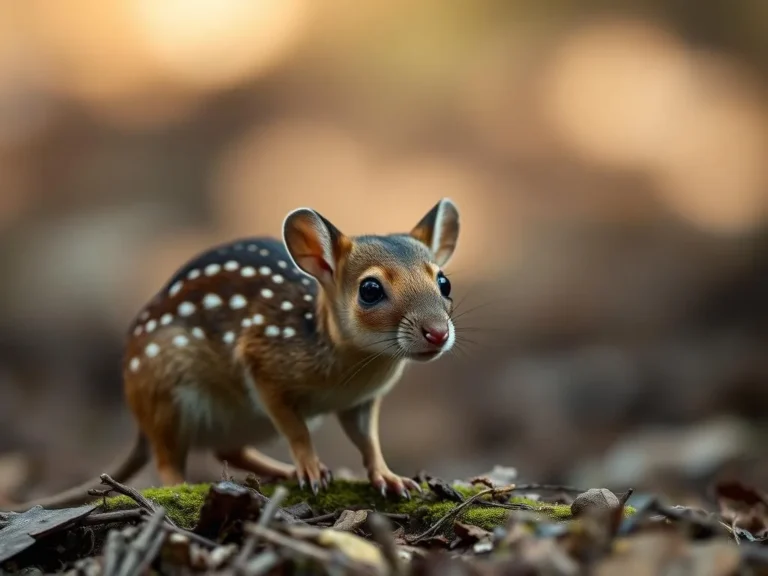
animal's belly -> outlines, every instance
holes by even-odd
[[[199,449],[232,450],[245,446],[259,446],[276,440],[281,435],[259,404],[251,402],[247,396],[240,398],[220,398],[209,393],[204,389],[187,387],[179,390],[177,394],[177,401],[180,407],[182,432],[190,442],[190,447]],[[314,430],[322,423],[322,416],[313,414],[306,417],[309,430]]]

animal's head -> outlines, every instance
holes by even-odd
[[[334,318],[341,341],[362,350],[421,361],[434,360],[455,345],[455,330],[451,316],[453,305],[450,282],[442,270],[455,251],[459,230],[459,212],[451,200],[442,199],[407,233],[378,236],[347,236],[320,214],[310,209],[302,208],[290,212],[282,225],[284,242],[297,267],[316,279]]]

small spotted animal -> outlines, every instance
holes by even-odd
[[[164,486],[184,482],[187,456],[191,449],[211,450],[221,461],[262,476],[296,479],[316,492],[331,480],[330,472],[317,456],[310,433],[326,415],[334,414],[361,455],[371,483],[382,492],[408,497],[418,484],[391,471],[381,452],[378,429],[381,399],[397,383],[408,361],[433,361],[452,348],[455,339],[449,281],[442,270],[455,251],[459,230],[459,211],[449,199],[441,199],[409,233],[348,237],[316,211],[303,208],[290,212],[283,222],[283,240],[256,237],[212,248],[183,265],[137,316],[129,328],[123,371],[126,400],[140,428],[133,450],[109,475],[123,482],[153,459]],[[288,440],[293,465],[274,460],[258,451],[255,446],[280,436]],[[86,490],[79,486],[46,500],[29,503],[53,507],[79,502]]]

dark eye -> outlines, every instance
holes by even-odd
[[[448,278],[444,275],[442,271],[437,274],[437,280],[440,291],[443,297],[449,297],[451,290],[451,284]]]
[[[383,299],[385,295],[383,288],[379,282],[372,278],[367,278],[362,281],[359,288],[359,298],[366,304],[374,304]]]

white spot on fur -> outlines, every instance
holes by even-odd
[[[148,321],[146,325],[146,329],[147,333],[150,333],[154,331],[157,325],[157,324],[156,320],[152,319]]]
[[[203,306],[207,309],[212,309],[222,305],[223,301],[217,294],[211,293],[206,295],[203,299]]]
[[[313,318],[313,314],[310,312],[306,312],[308,313],[305,313],[304,317],[309,320]]]
[[[139,370],[140,366],[140,362],[139,358],[133,357],[135,358],[132,358],[129,364],[130,370],[135,373]]]
[[[310,284],[310,280],[307,278],[302,278],[301,282],[306,286],[309,286]]]
[[[141,321],[145,321],[149,318],[150,314],[149,311],[145,310],[141,313],[140,318]]]
[[[265,328],[264,334],[267,336],[272,337],[277,336],[280,334],[280,330],[277,326],[271,325]]]
[[[310,302],[313,300],[313,296],[309,294],[305,294],[303,297],[304,300],[308,302]]]
[[[187,278],[190,280],[194,280],[200,277],[201,273],[199,269],[193,269],[187,274]]]
[[[227,331],[223,336],[223,341],[227,344],[231,345],[235,342],[236,336],[234,332],[230,331]]]
[[[256,271],[253,267],[249,266],[248,266],[241,268],[241,275],[244,277],[252,277],[256,275]]]
[[[175,297],[181,290],[183,286],[183,282],[181,281],[177,281],[169,288],[169,292],[168,292],[170,297]]]
[[[234,271],[238,269],[240,265],[237,261],[232,260],[225,263],[224,268],[227,271]]]
[[[266,256],[270,253],[269,252],[267,249],[263,248],[260,251],[259,249],[259,254],[262,256]]]
[[[274,297],[274,292],[267,288],[265,288],[261,290],[261,296],[267,299]]]
[[[256,244],[252,244],[247,247],[248,252],[249,251],[254,252],[258,249],[258,246]]]
[[[279,262],[278,260],[278,265],[280,268],[285,269],[287,268],[287,262],[280,260]]]
[[[265,266],[261,266],[259,269],[259,273],[264,276],[270,275],[272,271],[271,270],[269,267]]]
[[[145,347],[145,352],[147,356],[151,358],[156,356],[159,354],[160,350],[160,346],[154,342],[149,344]]]
[[[244,328],[250,328],[252,325],[252,321],[250,318],[246,318],[242,320],[241,325]]]
[[[276,284],[281,284],[285,281],[284,280],[283,276],[277,274],[272,277],[273,282],[278,283]]]
[[[194,327],[191,332],[194,337],[198,339],[205,339],[205,332],[199,327]]]
[[[235,309],[239,309],[243,308],[247,306],[247,301],[245,297],[238,294],[231,297],[229,304],[230,308]]]
[[[178,308],[178,314],[181,316],[186,317],[190,316],[195,313],[196,307],[193,303],[189,302],[182,302]]]
[[[169,313],[166,313],[161,317],[160,322],[161,325],[166,325],[170,324],[173,320],[173,315]]]
[[[281,309],[287,311],[292,310],[294,306],[293,305],[290,301],[283,301],[281,304]]]
[[[252,318],[254,326],[255,325],[261,325],[264,323],[265,319],[263,315],[259,314],[255,314]]]
[[[285,338],[289,338],[293,337],[296,333],[295,329],[291,327],[285,327],[283,330],[283,337]]]
[[[140,324],[136,326],[133,332],[134,336],[138,336],[141,335],[144,329],[143,325]]]
[[[184,335],[178,335],[173,338],[173,344],[177,346],[178,347],[184,347],[189,344],[189,339]]]
[[[209,264],[205,269],[205,274],[208,276],[213,276],[219,273],[221,269],[221,265],[214,263],[213,264]]]

